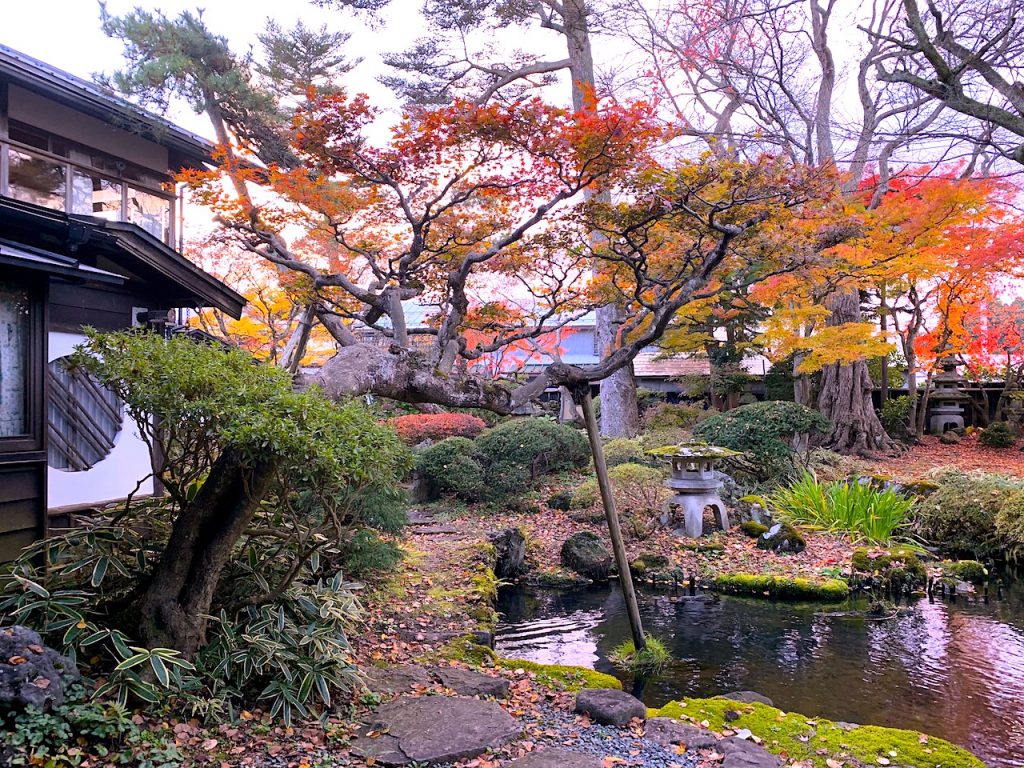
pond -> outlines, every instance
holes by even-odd
[[[821,616],[822,611],[864,607],[853,603],[840,607],[724,597],[717,603],[678,601],[671,593],[645,592],[639,596],[646,631],[665,640],[673,654],[673,663],[656,679],[641,686],[611,666],[607,658],[612,648],[630,636],[624,603],[618,587],[561,591],[508,586],[500,594],[498,608],[503,617],[497,631],[497,651],[501,656],[584,666],[613,674],[651,707],[686,696],[710,696],[732,690],[753,690],[768,696],[782,709],[835,720],[919,730],[967,747],[992,768],[1024,767],[1024,584],[1018,583],[987,604],[959,598],[956,602],[917,600],[905,615],[886,621]]]

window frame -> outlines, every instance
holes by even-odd
[[[46,451],[45,428],[46,381],[45,376],[47,345],[46,340],[46,280],[38,275],[12,267],[9,273],[5,272],[4,278],[15,284],[26,288],[29,294],[29,339],[27,361],[27,433],[20,435],[0,437],[0,455],[42,452]]]
[[[90,214],[73,214],[69,209],[72,203],[74,174],[76,170],[84,174],[104,179],[120,185],[121,189],[120,208],[117,221],[124,223],[131,223],[128,219],[128,209],[129,187],[165,200],[169,206],[167,231],[162,242],[173,247],[176,236],[176,216],[177,196],[160,188],[155,188],[143,182],[131,179],[125,176],[119,177],[63,156],[14,141],[7,136],[0,136],[0,194],[9,198],[9,151],[13,150],[65,166],[65,189],[63,210],[54,208],[70,215],[92,215]],[[109,154],[104,152],[60,138],[71,146],[105,155]]]

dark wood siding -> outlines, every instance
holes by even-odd
[[[132,306],[147,306],[144,298],[125,291],[99,286],[85,286],[53,281],[50,287],[49,316],[49,327],[50,331],[79,332],[82,327],[87,325],[103,331],[111,331],[132,327]]]

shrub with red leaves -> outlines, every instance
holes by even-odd
[[[438,441],[451,437],[462,437],[473,438],[486,427],[486,423],[478,417],[462,413],[443,413],[439,414],[410,414],[391,419],[389,423],[403,441],[411,445],[415,445],[426,440]]]

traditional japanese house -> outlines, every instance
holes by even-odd
[[[173,173],[208,162],[211,148],[204,140],[101,90],[95,85],[0,45],[0,562],[14,558],[23,546],[47,534],[51,518],[71,508],[153,491],[148,451],[116,396],[82,373],[70,372],[61,362],[83,338],[84,326],[110,331],[164,322],[175,308],[216,307],[238,318],[245,299],[189,262],[174,249],[181,203],[174,195]]]

